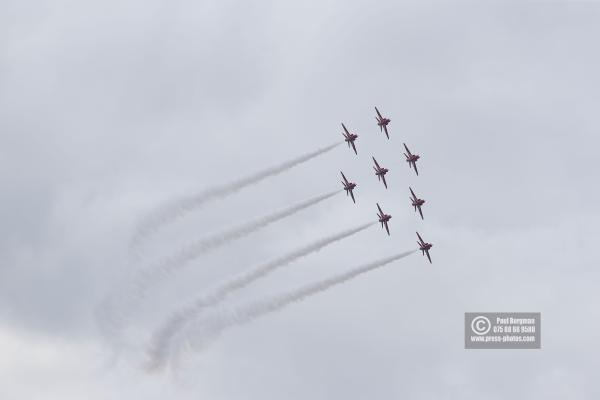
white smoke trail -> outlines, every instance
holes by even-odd
[[[339,145],[344,142],[338,142],[295,158],[224,185],[211,188],[196,194],[174,200],[157,209],[145,218],[141,220],[137,227],[132,240],[132,246],[136,246],[141,240],[161,227],[168,224],[177,219],[182,217],[193,210],[212,200],[223,198],[249,186],[259,182],[269,177],[274,176],[328,152]]]
[[[159,368],[166,363],[169,353],[171,340],[184,326],[187,322],[194,319],[207,307],[214,306],[226,298],[230,293],[243,288],[259,279],[264,277],[277,269],[288,265],[300,258],[319,251],[329,245],[360,232],[375,224],[374,221],[315,241],[292,252],[277,258],[229,280],[189,306],[173,314],[154,335],[149,352],[151,368]]]
[[[174,273],[194,259],[231,242],[249,235],[257,230],[277,221],[292,215],[302,210],[317,204],[342,192],[337,190],[318,196],[314,197],[263,217],[229,230],[190,244],[169,257],[135,275],[133,281],[125,282],[109,294],[100,305],[98,314],[103,317],[97,319],[103,330],[115,337],[139,307],[140,303],[149,289]]]
[[[190,348],[199,348],[218,338],[226,330],[234,326],[240,326],[259,318],[282,309],[291,304],[302,301],[314,295],[344,283],[358,276],[382,267],[394,261],[398,260],[418,251],[417,249],[398,254],[366,264],[324,280],[314,283],[279,296],[252,303],[244,307],[235,308],[219,314],[213,318],[200,321],[192,327],[192,333],[184,343]]]
[[[174,254],[164,259],[157,264],[144,271],[138,276],[137,285],[137,295],[143,297],[148,287],[156,282],[169,276],[174,272],[193,260],[232,241],[243,238],[258,230],[307,208],[315,205],[341,192],[339,189],[331,192],[315,197],[309,199],[229,230],[189,244]]]

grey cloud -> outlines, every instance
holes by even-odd
[[[576,399],[597,399],[596,373],[597,289],[598,198],[597,115],[600,57],[595,51],[600,7],[594,3],[515,3],[306,2],[66,1],[2,2],[0,20],[0,182],[3,194],[0,215],[0,341],[4,355],[23,348],[22,357],[0,365],[1,398],[151,398],[383,398],[504,398],[519,393],[535,399],[566,393]],[[194,356],[175,377],[142,374],[136,364],[150,333],[169,313],[221,280],[325,233],[374,217],[376,200],[393,215],[390,238],[375,229],[302,261],[303,268],[291,268],[242,291],[228,305],[240,306],[402,250],[413,243],[415,229],[434,244],[432,266],[416,255],[400,267],[382,270],[246,326],[230,330],[213,347]],[[93,311],[105,294],[132,276],[144,265],[171,252],[189,240],[288,205],[309,195],[336,189],[340,169],[357,184],[357,206],[343,196],[210,255],[204,260],[215,269],[192,269],[148,301],[132,323],[119,363],[102,374],[89,365],[97,365],[113,351],[95,325]],[[144,248],[145,259],[137,260],[127,248],[137,220],[163,202],[232,180],[340,139],[340,121],[359,133],[357,157],[343,146],[318,159],[194,213],[165,230]],[[542,311],[544,347],[538,352],[467,352],[462,349],[462,312],[478,310]],[[372,154],[390,169],[388,192],[377,182],[369,165]],[[422,155],[418,179],[403,162],[401,142]],[[424,222],[417,218],[408,202],[408,185],[427,200]],[[376,129],[374,105],[391,118],[389,142]]]

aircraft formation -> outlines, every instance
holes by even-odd
[[[145,299],[152,298],[149,293],[161,284],[176,278],[179,271],[192,266],[192,262],[222,247],[233,245],[236,241],[340,194],[340,190],[332,190],[303,200],[244,222],[230,228],[187,243],[175,249],[171,254],[155,260],[147,260],[148,265],[136,272],[129,283],[123,286],[123,292],[109,293],[101,306],[101,323],[108,332],[121,335],[132,321]],[[217,312],[230,295],[266,277],[277,269],[283,268],[328,246],[365,230],[377,222],[371,221],[348,229],[324,236],[282,255],[225,280],[223,284],[166,317],[163,324],[152,335],[148,348],[149,362],[147,366],[148,371],[164,368],[178,351],[178,338],[191,336],[181,334],[196,320],[202,327],[201,318],[208,309]],[[145,242],[167,225],[185,217],[189,213],[232,195],[271,177],[281,174],[326,153],[344,143],[337,139],[336,142],[228,182],[207,188],[200,192],[176,197],[150,211],[137,224],[130,243],[130,248],[139,256]],[[242,318],[222,318],[210,327],[210,337],[214,338],[227,328],[245,323],[310,297],[407,256],[418,251],[414,249],[363,264],[324,279],[242,307],[233,309],[231,315],[238,315]],[[374,173],[386,190],[392,182],[387,174],[390,170],[379,163],[376,157],[372,157]],[[357,140],[359,135],[352,132],[342,123],[342,135],[350,150],[358,156]],[[347,178],[345,172],[340,172],[344,191],[356,205],[358,199],[355,192],[358,185]],[[378,221],[389,237],[392,215],[386,213],[380,203],[376,202]],[[389,141],[391,119],[383,116],[375,107],[377,125]],[[426,201],[419,198],[413,189],[409,186],[411,206],[424,219],[423,207]],[[411,152],[404,143],[404,153],[410,169],[418,176],[417,163],[421,156]],[[431,260],[429,252],[433,245],[425,242],[417,231],[419,250]],[[206,333],[201,328],[196,334],[201,347],[205,347]],[[186,339],[186,349],[194,347]]]
[[[414,169],[416,176],[418,176],[417,162],[421,156],[417,154],[413,154],[405,143],[403,143],[405,160],[407,162],[410,169]],[[358,154],[355,142],[358,138],[358,134],[350,132],[342,122],[343,133],[344,139],[348,146],[357,156]],[[388,129],[391,119],[383,116],[376,106],[375,108],[377,124],[381,132],[385,133],[388,140],[390,138]],[[424,219],[422,208],[426,201],[418,197],[410,186],[409,188],[410,194],[410,200],[415,212],[418,212],[422,220]],[[390,170],[380,165],[373,155],[372,158],[374,164],[373,168],[379,181],[381,181],[386,189],[388,188],[385,175]],[[378,221],[383,229],[390,235],[389,222],[392,216],[385,213],[377,202],[377,213]],[[416,232],[418,238],[417,242],[422,255],[426,256],[431,264],[432,262],[429,252],[433,245],[424,241],[419,233]],[[347,195],[351,197],[353,202],[356,203],[353,191],[357,186],[357,184],[347,180],[346,176],[341,172],[343,180],[342,183]]]

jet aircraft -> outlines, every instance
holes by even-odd
[[[352,147],[352,148],[357,156],[357,152],[354,141],[359,137],[358,136],[357,134],[353,134],[349,132],[343,123],[341,124],[345,132],[342,132],[343,135],[348,145],[348,147]]]
[[[421,250],[423,255],[427,255],[428,260],[429,258],[430,263],[432,263],[429,251],[433,245],[429,243],[425,243],[417,231],[416,233],[418,237],[418,241],[417,242],[419,246],[419,250]]]
[[[378,178],[378,180],[382,180],[384,185],[387,190],[387,184],[385,179],[385,175],[389,170],[386,168],[382,168],[378,163],[374,157],[372,157],[375,164],[373,167],[375,171],[375,174]]]
[[[341,182],[343,185],[347,195],[349,194],[351,197],[354,203],[356,203],[355,200],[353,193],[353,189],[357,186],[356,183],[350,182],[346,179],[345,175],[341,171],[342,178],[343,176],[343,181]]]
[[[383,117],[377,108],[376,106],[375,108],[377,115],[376,117],[375,117],[377,121],[377,125],[380,127],[380,131],[385,131],[386,136],[389,140],[389,133],[388,135],[387,125],[392,121],[388,118]]]
[[[379,211],[377,214],[378,218],[378,220],[381,224],[382,228],[385,227],[386,230],[388,235],[390,235],[388,224],[389,220],[393,217],[390,215],[388,215],[384,213],[378,203],[377,202],[377,206]]]
[[[409,167],[414,167],[416,174],[417,175],[418,175],[418,171],[417,169],[416,162],[420,157],[420,156],[416,154],[412,154],[406,145],[405,143],[404,145],[407,153],[403,153],[406,157],[406,161],[409,163]]]
[[[410,199],[415,210],[415,211],[419,210],[418,211],[422,219],[424,219],[421,207],[425,202],[425,200],[421,199],[418,198],[415,194],[413,190],[409,187],[412,197],[411,195]]]

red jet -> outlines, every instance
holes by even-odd
[[[346,192],[347,196],[349,194],[351,197],[354,203],[355,203],[355,199],[353,193],[353,189],[357,186],[355,183],[351,182],[348,181],[344,175],[342,171],[341,173],[343,179],[342,183]]]
[[[387,168],[383,168],[379,166],[378,162],[376,161],[374,157],[372,157],[375,164],[373,167],[375,171],[375,174],[378,178],[378,180],[382,180],[384,185],[387,190],[387,184],[385,178],[385,174],[389,171]]]
[[[377,124],[380,128],[380,132],[381,130],[385,131],[385,133],[388,139],[389,139],[389,133],[388,135],[387,125],[392,121],[388,118],[384,118],[376,107],[375,108],[375,109],[377,113],[376,120],[377,120]]]
[[[384,225],[388,235],[390,235],[388,224],[388,221],[393,217],[390,215],[388,215],[384,213],[378,203],[377,202],[377,206],[379,211],[377,215],[383,229]]]
[[[341,124],[345,132],[342,132],[343,135],[348,145],[348,147],[352,147],[356,155],[357,155],[357,151],[354,142],[358,137],[358,135],[357,134],[353,134],[349,132],[343,123]]]
[[[418,210],[420,215],[423,220],[423,216],[422,212],[421,207],[425,202],[425,200],[417,198],[417,197],[413,191],[412,188],[409,187],[412,197],[410,197],[410,199],[415,210],[416,212],[418,208]]]
[[[407,147],[405,143],[404,146],[407,153],[403,153],[406,157],[406,161],[409,163],[409,167],[414,167],[416,173],[418,176],[418,171],[417,169],[416,162],[420,157],[419,155],[415,154],[413,155]]]
[[[430,262],[431,263],[432,263],[431,258],[429,254],[429,251],[433,245],[429,243],[425,243],[417,231],[416,233],[417,235],[419,240],[417,242],[419,246],[419,250],[421,250],[423,255],[425,255],[426,254]]]

